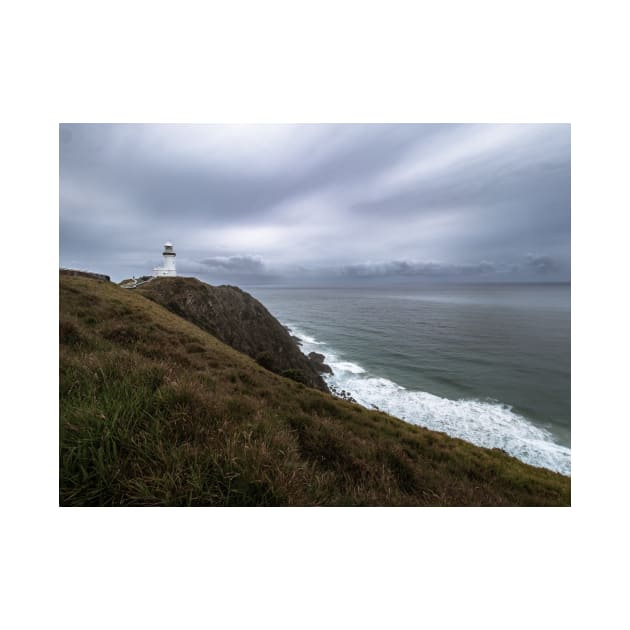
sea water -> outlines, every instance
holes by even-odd
[[[546,284],[494,285],[485,284],[374,288],[290,288],[248,287],[249,291],[301,340],[303,353],[314,351],[324,354],[334,373],[323,377],[338,390],[344,390],[365,407],[376,407],[406,421],[458,437],[481,446],[499,448],[528,463],[570,475],[570,285]]]

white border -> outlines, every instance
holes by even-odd
[[[623,308],[626,232],[615,223],[627,210],[626,173],[627,99],[621,90],[626,81],[627,36],[620,3],[603,1],[596,6],[565,2],[318,2],[269,2],[262,3],[112,2],[102,5],[76,2],[32,3],[2,8],[2,50],[6,69],[3,138],[5,272],[4,303],[6,344],[3,378],[9,392],[3,415],[5,507],[11,509],[4,535],[5,627],[36,627],[63,623],[66,628],[191,627],[388,627],[419,623],[429,627],[564,627],[577,622],[615,628],[622,618],[621,579],[614,578],[615,565],[624,566],[628,556],[620,513],[627,433],[625,349],[627,310]],[[219,510],[74,510],[57,508],[56,332],[58,241],[57,123],[96,122],[571,122],[573,144],[573,506],[562,510],[299,509]]]

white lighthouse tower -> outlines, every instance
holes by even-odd
[[[173,245],[169,240],[164,244],[163,259],[163,266],[154,268],[154,276],[177,276],[175,259],[176,255],[173,249]]]

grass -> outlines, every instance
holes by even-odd
[[[126,291],[113,284],[80,277],[60,276],[60,505],[189,505],[193,506],[352,505],[570,505],[570,479],[547,470],[531,467],[497,450],[489,450],[412,425],[332,396],[275,374],[196,327],[134,291]]]

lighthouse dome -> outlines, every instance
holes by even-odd
[[[171,247],[174,245],[169,241],[168,241],[164,243],[164,247]]]

